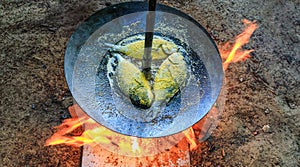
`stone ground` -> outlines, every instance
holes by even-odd
[[[176,1],[167,0],[159,2],[176,8],[187,13],[204,26],[219,45],[234,38],[244,28],[241,19],[256,20],[260,27],[255,31],[250,41],[244,48],[254,49],[250,59],[243,62],[230,65],[226,73],[227,100],[220,124],[210,137],[196,150],[191,152],[191,161],[194,166],[280,166],[293,167],[300,166],[300,86],[300,2],[296,0],[279,0],[267,1],[251,0],[247,1],[239,0],[202,0]],[[1,109],[0,122],[0,165],[5,166],[79,166],[80,162],[81,149],[64,145],[45,147],[45,141],[56,131],[53,127],[60,124],[63,119],[70,117],[67,107],[73,102],[64,78],[63,59],[67,41],[78,25],[91,14],[107,5],[117,3],[121,1],[86,0],[36,1],[1,0],[0,5],[0,56]]]

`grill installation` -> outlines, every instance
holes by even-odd
[[[99,157],[112,156],[111,159],[119,158],[115,163],[107,162],[110,166],[121,166],[128,166],[137,165],[141,163],[145,165],[155,163],[159,166],[163,165],[188,166],[188,144],[191,150],[197,146],[197,142],[205,139],[214,127],[221,112],[224,103],[223,76],[223,71],[231,61],[238,61],[244,59],[249,53],[243,54],[242,58],[234,59],[237,50],[248,40],[256,25],[248,21],[244,21],[251,28],[242,41],[236,40],[240,45],[236,48],[232,48],[232,52],[221,51],[222,59],[217,46],[203,27],[189,16],[171,7],[157,4],[154,11],[149,11],[152,5],[142,2],[128,2],[111,6],[97,12],[80,25],[69,40],[65,56],[65,73],[68,85],[77,104],[70,109],[80,117],[74,122],[64,122],[70,128],[53,136],[46,144],[50,145],[64,143],[78,146],[86,144],[83,160],[83,166],[89,165],[93,162],[98,162],[97,166],[106,164]],[[67,134],[80,125],[85,125],[85,132],[79,137],[62,139],[62,135]],[[138,161],[133,162],[131,157],[139,157]],[[149,160],[149,156],[161,158]],[[98,157],[90,156],[91,152]]]

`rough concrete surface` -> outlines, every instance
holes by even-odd
[[[271,0],[267,1],[251,0],[247,1],[239,0],[200,0],[176,1],[167,0],[158,2],[169,5],[189,14],[207,29],[218,45],[232,39],[244,29],[241,19],[256,20],[259,26],[251,38],[250,43],[243,48],[256,50],[251,54],[252,57],[244,62],[230,65],[226,73],[227,100],[220,124],[207,141],[203,142],[197,150],[191,152],[191,163],[195,166],[280,166],[293,167],[300,166],[300,86],[300,2],[296,0]],[[45,147],[45,141],[56,131],[53,127],[60,124],[63,119],[70,117],[67,108],[73,101],[64,78],[63,65],[63,59],[67,41],[78,25],[91,14],[107,5],[114,4],[121,1],[85,0],[50,0],[44,1],[20,0],[1,0],[0,5],[0,80],[1,84],[0,141],[0,166],[80,166],[80,148],[62,145]]]

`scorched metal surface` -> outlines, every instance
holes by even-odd
[[[188,50],[190,54],[186,55],[190,60],[193,77],[189,79],[189,83],[166,107],[157,118],[149,122],[144,122],[137,119],[128,118],[123,113],[129,109],[121,105],[116,98],[110,87],[103,64],[105,65],[105,55],[107,51],[104,43],[116,43],[125,38],[134,34],[145,33],[145,27],[148,4],[143,2],[127,2],[108,7],[97,12],[81,24],[70,38],[65,55],[65,73],[67,82],[74,98],[83,110],[92,118],[100,124],[116,132],[127,135],[147,138],[150,137],[160,137],[174,134],[186,129],[196,123],[208,113],[218,96],[222,86],[223,72],[221,59],[217,48],[214,42],[206,31],[202,26],[187,15],[173,8],[158,4],[156,8],[156,17],[154,29],[155,33],[164,35],[173,39],[179,43]]]

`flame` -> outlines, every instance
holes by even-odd
[[[92,145],[97,144],[106,145],[110,144],[121,149],[126,154],[132,153],[137,154],[141,152],[141,149],[138,142],[136,137],[126,136],[112,131],[100,125],[86,115],[83,115],[78,118],[65,119],[62,124],[56,127],[57,132],[52,135],[46,142],[45,146],[64,144],[73,146],[78,147],[88,144]],[[73,132],[80,127],[83,127],[84,125],[85,129],[83,133],[79,135],[74,135]],[[80,106],[74,105],[69,108],[69,110],[78,110]]]
[[[75,118],[65,119],[62,124],[54,128],[58,129],[58,131],[49,138],[46,142],[46,146],[52,145],[65,144],[74,146],[79,147],[85,144],[89,143],[93,143],[94,140],[99,140],[99,138],[97,138],[91,139],[88,135],[88,133],[94,133],[98,131],[102,131],[104,130],[100,128],[98,129],[84,131],[80,136],[76,136],[72,135],[72,132],[85,124],[93,124],[94,122],[92,119],[85,116],[79,118]],[[101,142],[105,143],[108,141],[104,138],[102,138]]]
[[[244,19],[242,21],[246,27],[242,33],[241,33],[237,36],[235,38],[234,44],[231,44],[231,41],[226,42],[225,44],[218,47],[222,58],[223,60],[223,70],[225,71],[228,67],[229,64],[233,62],[233,63],[246,60],[250,57],[250,53],[254,51],[255,50],[243,50],[241,47],[249,42],[250,38],[253,33],[258,27],[258,26],[255,21],[252,22],[248,20]],[[198,141],[202,140],[205,136],[207,132],[208,132],[211,125],[209,124],[205,124],[205,121],[201,121],[197,123],[192,127],[185,131],[184,132],[185,135],[190,145],[190,150],[194,150],[198,147],[197,145]],[[214,106],[209,113],[216,113],[217,109]],[[202,133],[196,135],[198,137],[195,137],[195,131],[195,130]],[[207,119],[208,114],[206,117],[201,120],[203,120]]]
[[[187,140],[190,145],[190,149],[191,151],[196,149],[198,147],[197,140],[195,136],[195,135],[194,131],[192,127],[190,127],[190,128],[184,131],[183,132],[186,137]]]
[[[86,144],[93,146],[99,145],[104,148],[112,152],[116,152],[121,155],[130,156],[136,156],[134,157],[149,155],[154,155],[163,150],[168,149],[174,146],[173,143],[175,142],[170,142],[168,143],[163,141],[174,141],[178,138],[182,139],[182,135],[166,137],[162,138],[151,138],[144,139],[136,137],[131,136],[127,136],[113,131],[106,128],[107,127],[102,126],[86,115],[83,112],[78,105],[74,105],[68,108],[71,113],[76,111],[76,113],[81,115],[77,118],[72,118],[64,120],[62,124],[54,128],[58,131],[52,135],[46,142],[45,146],[64,144],[72,146],[78,147],[82,146]],[[80,134],[74,134],[80,127],[84,127],[84,132]],[[158,143],[161,143],[160,148],[156,148]]]
[[[73,128],[77,125],[72,125],[71,121],[72,123],[73,121],[74,123],[73,118],[71,119],[66,119],[63,124],[67,124],[69,126],[58,130],[58,132],[52,135],[46,142],[45,146],[64,144],[72,146],[79,147],[85,145],[85,144],[94,145],[98,144],[103,145],[112,145],[117,148],[121,148],[120,149],[125,155],[139,154],[141,153],[141,149],[138,142],[136,137],[125,136],[111,131],[106,128],[102,126],[94,127],[96,128],[86,130],[79,136],[73,136],[66,132],[70,131],[70,129],[75,129]],[[97,123],[92,120],[93,119],[89,119],[86,121],[80,122],[81,126],[97,124]],[[78,121],[83,118],[78,118],[75,122],[79,122]],[[62,126],[60,126],[56,128],[60,128]]]
[[[242,50],[242,46],[248,43],[250,38],[253,33],[258,27],[256,23],[256,21],[251,22],[251,21],[244,19],[242,21],[246,27],[244,31],[235,38],[235,41],[233,45],[231,45],[230,41],[219,47],[219,49],[222,59],[226,61],[223,62],[223,67],[224,71],[227,69],[229,64],[233,62],[243,61],[249,58],[250,56],[249,54],[255,50]]]

